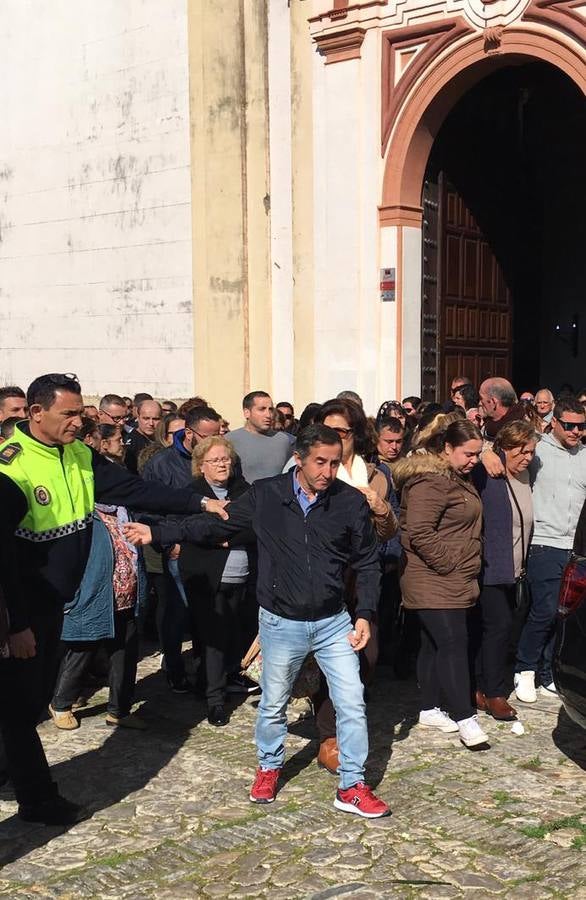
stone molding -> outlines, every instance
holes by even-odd
[[[465,36],[474,33],[475,29],[463,17],[456,17],[382,32],[382,64],[381,85],[382,89],[381,132],[381,154],[383,157],[396,119],[411,88],[439,54],[456,41]],[[423,49],[419,52],[400,77],[396,79],[397,55],[400,51],[425,42]]]
[[[364,28],[358,27],[336,32],[332,32],[314,37],[318,51],[325,59],[325,65],[341,62],[347,60],[360,58],[361,54],[361,48],[366,32]]]

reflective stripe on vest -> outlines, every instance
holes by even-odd
[[[8,444],[18,445],[22,449],[10,462],[0,465],[0,473],[12,479],[26,497],[28,509],[15,531],[15,535],[33,542],[50,541],[85,529],[92,520],[94,504],[94,480],[91,451],[86,445],[79,441],[59,447],[49,447],[33,439],[17,426],[12,438],[0,446],[0,451]]]

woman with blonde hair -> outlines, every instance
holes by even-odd
[[[243,531],[224,544],[205,547],[188,543],[182,544],[179,559],[179,569],[191,614],[197,626],[197,632],[202,642],[202,655],[206,678],[206,696],[208,707],[208,721],[214,726],[224,726],[230,720],[224,704],[228,675],[237,671],[240,657],[239,634],[239,607],[243,601],[249,573],[249,551],[256,541],[252,531]],[[205,498],[234,501],[249,489],[248,483],[239,475],[234,474],[236,454],[231,444],[221,435],[206,438],[194,446],[192,456],[193,488]]]

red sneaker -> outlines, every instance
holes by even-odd
[[[377,798],[369,787],[365,784],[361,782],[345,790],[338,789],[334,805],[337,809],[348,812],[353,813],[366,818],[375,818],[384,817],[390,815],[391,811],[387,804]]]
[[[251,802],[264,804],[274,802],[277,791],[277,784],[281,769],[263,769],[259,767],[257,770],[255,780],[252,786],[249,797]]]

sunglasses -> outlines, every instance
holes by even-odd
[[[576,430],[583,432],[586,428],[586,423],[575,423],[561,420],[557,420],[560,425],[564,431],[569,432]]]
[[[332,430],[336,432],[340,438],[345,439],[349,437],[352,434],[353,430],[352,428],[332,427]]]

